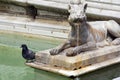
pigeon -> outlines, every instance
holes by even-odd
[[[25,58],[27,63],[32,62],[35,60],[35,52],[34,52],[31,50],[29,50],[26,44],[22,44],[21,46],[22,50],[22,58],[23,56],[24,60]]]

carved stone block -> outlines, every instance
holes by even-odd
[[[100,48],[95,50],[83,52],[77,55],[78,56],[69,57],[65,55],[65,53],[70,51],[71,50],[73,49],[71,48],[67,49],[62,52],[58,55],[52,56],[51,54],[50,56],[49,50],[41,51],[36,53],[36,60],[35,64],[39,64],[40,63],[51,66],[51,67],[55,67],[60,69],[71,70],[75,70],[85,67],[96,64],[96,63],[100,63],[106,61],[120,56],[120,45],[116,46],[107,46],[103,48]]]

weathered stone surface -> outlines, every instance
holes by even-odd
[[[101,48],[91,51],[83,52],[76,56],[72,57],[67,57],[65,54],[65,52],[68,50],[69,52],[69,49],[68,49],[62,52],[58,55],[52,56],[51,54],[50,56],[49,50],[41,51],[36,53],[36,64],[43,63],[41,64],[49,65],[49,66],[63,69],[68,70],[76,70],[87,66],[94,65],[94,64],[103,62],[108,60],[113,59],[120,56],[120,45],[116,46],[107,46],[103,48]]]

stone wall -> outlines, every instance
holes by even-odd
[[[38,13],[39,17],[41,13],[41,17],[44,17],[53,19],[53,18],[61,20],[59,19],[62,19],[67,20],[67,16],[68,14],[67,10],[68,8],[68,4],[70,0],[1,0],[0,2],[0,4],[2,4],[1,2],[4,2],[8,4],[13,5],[19,10],[17,11],[16,9],[15,12],[25,13],[24,10],[19,8],[20,6],[25,7],[31,5],[38,9]],[[107,1],[101,0],[86,0],[87,4],[88,2],[88,7],[87,12],[89,20],[104,20],[113,19],[117,21],[119,24],[120,22],[120,1],[116,0],[105,0]],[[11,9],[7,9],[7,11],[11,11]],[[18,5],[17,7],[14,5]],[[3,10],[5,9],[3,8],[2,8]],[[1,6],[0,8],[1,10]]]

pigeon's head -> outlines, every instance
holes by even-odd
[[[22,44],[21,47],[22,49],[27,50],[28,50],[28,49],[26,44]]]

